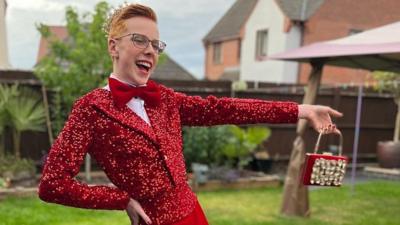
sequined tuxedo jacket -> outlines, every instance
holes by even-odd
[[[103,89],[96,89],[76,101],[64,127],[52,146],[47,159],[39,185],[39,197],[45,201],[74,207],[96,209],[125,210],[130,198],[138,200],[155,225],[169,224],[180,220],[193,211],[197,199],[186,182],[185,164],[183,156],[181,127],[185,125],[194,126],[206,126],[222,124],[281,123],[293,123],[298,121],[298,104],[293,102],[278,102],[250,99],[243,99],[189,96],[160,85],[161,95],[161,104],[154,108],[144,105],[152,126],[150,126],[126,106],[122,108],[115,107],[110,91]],[[90,186],[74,179],[82,164],[86,153],[90,154],[97,162],[115,186]]]

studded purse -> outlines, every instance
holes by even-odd
[[[343,140],[343,136],[339,133],[340,141],[338,151],[338,156],[331,155],[333,153],[328,153],[318,154],[319,145],[323,133],[320,133],[318,137],[317,142],[315,146],[314,153],[307,153],[305,159],[303,167],[302,176],[303,184],[306,185],[331,186],[337,187],[341,186],[345,174],[348,158],[342,155]]]

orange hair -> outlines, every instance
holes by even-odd
[[[124,21],[133,17],[144,17],[152,20],[157,23],[157,17],[155,12],[149,7],[139,4],[130,4],[119,8],[114,11],[110,16],[108,20],[105,25],[104,29],[107,34],[109,38],[114,38],[119,35],[120,35],[127,30],[126,26],[124,22]]]

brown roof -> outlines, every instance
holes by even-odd
[[[324,2],[326,0],[275,0],[277,4],[281,9],[286,16],[292,20],[297,21],[305,21],[313,15],[319,8]]]
[[[167,55],[164,61],[160,64],[158,64],[155,70],[151,76],[153,79],[168,80],[197,80],[193,75]]]
[[[240,32],[242,27],[245,23],[252,12],[258,0],[237,0],[219,21],[203,39],[203,43],[213,42],[217,42],[223,40],[236,38],[240,37]]]

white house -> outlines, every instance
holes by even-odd
[[[259,81],[285,83],[297,83],[298,63],[267,60],[267,57],[272,54],[282,52],[286,50],[301,46],[301,33],[300,26],[295,26],[287,32],[285,32],[285,22],[286,18],[275,1],[267,0],[259,0],[247,21],[244,30],[244,36],[242,42],[241,50],[242,56],[240,60],[240,79],[248,81]]]
[[[210,80],[217,80],[221,79],[234,80],[257,81],[280,83],[297,83],[298,79],[299,67],[297,63],[291,62],[284,62],[267,60],[268,56],[275,53],[281,52],[302,46],[303,28],[304,23],[320,6],[325,0],[237,0],[224,16],[220,20],[203,39],[206,52],[205,73],[206,78]]]

